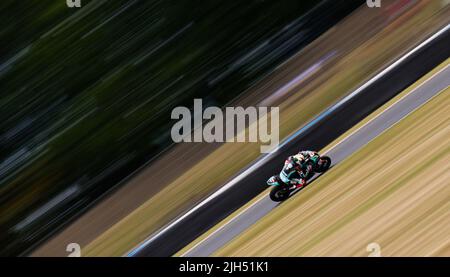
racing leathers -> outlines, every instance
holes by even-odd
[[[304,175],[302,168],[301,170],[301,165],[298,164],[292,156],[286,160],[282,170],[279,175],[281,181],[287,185],[293,187],[295,186],[297,188],[304,186],[306,182],[306,178],[305,180],[306,175]]]
[[[291,156],[286,160],[283,168],[279,175],[282,182],[288,185],[292,186],[292,188],[298,188],[302,187],[306,184],[306,180],[309,173],[313,170],[311,165],[305,162],[309,159],[318,153],[311,151],[300,151],[297,155]]]

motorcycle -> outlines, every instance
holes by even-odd
[[[281,181],[279,175],[275,175],[270,178],[267,182],[268,185],[273,187],[270,193],[270,199],[276,202],[281,202],[289,198],[291,193],[298,188],[292,187],[292,186]],[[327,156],[321,156],[317,153],[314,155],[308,158],[305,162],[306,167],[310,167],[312,170],[309,171],[305,179],[305,182],[312,178],[316,173],[322,173],[328,170],[331,165],[331,158]]]

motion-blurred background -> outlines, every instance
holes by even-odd
[[[448,22],[448,0],[413,0],[383,1],[382,8],[369,9],[364,1],[350,0],[296,1],[292,0],[210,1],[83,0],[83,8],[68,8],[64,0],[2,0],[0,8],[0,256],[26,255],[37,249],[37,255],[64,255],[66,242],[78,242],[93,255],[122,255],[151,233],[206,196],[237,172],[258,157],[258,146],[205,144],[173,145],[170,136],[172,109],[180,105],[191,107],[193,98],[202,98],[207,105],[273,105],[281,107],[281,138],[285,137],[391,61]],[[123,219],[144,203],[149,210],[126,226],[137,231],[122,241],[109,232],[110,238],[103,233]],[[300,112],[288,109],[300,101],[305,107]],[[213,165],[220,158],[223,168]]]

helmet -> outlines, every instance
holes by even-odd
[[[293,156],[293,160],[296,164],[300,165],[305,161],[305,157],[301,154],[297,154]]]

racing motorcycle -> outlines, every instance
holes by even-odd
[[[275,175],[270,178],[267,182],[268,185],[273,187],[270,193],[270,199],[276,202],[281,202],[289,198],[290,194],[298,188],[293,187],[289,184],[285,184],[285,183],[281,181],[279,175]],[[331,159],[327,156],[321,156],[317,153],[314,155],[308,158],[305,162],[307,166],[311,165],[312,170],[309,171],[305,179],[305,182],[312,178],[316,173],[322,173],[328,170],[331,164]]]

